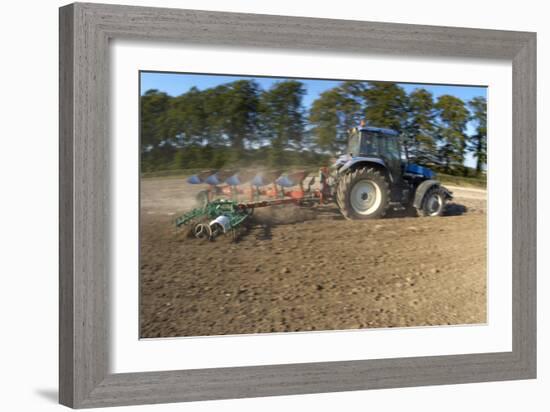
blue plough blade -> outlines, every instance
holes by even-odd
[[[207,177],[204,182],[209,184],[212,185],[218,185],[221,183],[219,179],[218,178],[217,173]]]
[[[283,187],[292,187],[298,185],[305,179],[308,174],[308,172],[304,170],[294,172],[285,174],[279,177],[276,181],[277,184]]]
[[[198,184],[205,183],[207,178],[208,178],[212,175],[213,175],[218,172],[215,170],[206,170],[194,175],[190,176],[187,178],[187,182],[191,184]]]
[[[244,171],[240,171],[229,177],[225,180],[225,183],[231,186],[236,186],[244,184],[249,182],[259,174],[256,171],[252,170],[246,170]]]
[[[231,186],[238,186],[250,182],[251,185],[259,187],[268,185],[274,182],[284,187],[292,187],[299,183],[299,178],[293,175],[282,175],[282,170],[257,172],[252,170],[241,172],[233,170],[209,170],[188,177],[187,182],[191,184],[207,184],[215,186],[220,185],[224,183]]]
[[[201,179],[196,175],[193,175],[188,177],[187,182],[191,184],[198,184],[202,183]]]
[[[236,186],[241,184],[242,183],[239,178],[238,174],[236,174],[231,176],[225,180],[225,183],[231,186]]]
[[[284,175],[280,177],[274,182],[276,183],[280,186],[285,187],[290,187],[295,186],[296,183],[291,180],[288,176]]]
[[[252,180],[251,179],[251,184],[254,186],[261,187],[259,186],[264,186],[265,184],[263,180],[262,175],[261,173],[256,174]]]
[[[281,176],[282,172],[283,171],[278,170],[274,171],[260,172],[255,175],[251,182],[252,185],[255,186],[259,187],[267,185],[272,183],[276,181],[277,178]]]

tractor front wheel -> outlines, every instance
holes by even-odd
[[[373,219],[383,217],[385,214],[389,204],[389,186],[384,175],[376,169],[367,167],[368,168],[359,168],[343,176],[338,183],[336,197],[336,201],[344,217],[348,219]]]
[[[445,208],[446,201],[447,199],[445,191],[439,186],[434,186],[426,193],[422,202],[422,206],[418,211],[424,216],[434,217],[442,215]]]

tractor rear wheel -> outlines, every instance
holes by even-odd
[[[422,206],[418,210],[421,215],[426,216],[433,217],[442,215],[445,208],[445,205],[447,198],[445,191],[439,186],[434,186],[426,193],[422,202]]]
[[[388,207],[390,195],[389,185],[384,175],[379,171],[373,168],[367,167],[365,168],[359,168],[343,176],[338,183],[336,196],[336,200],[341,212],[346,219],[371,219],[380,218],[384,216]]]

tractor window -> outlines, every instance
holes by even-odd
[[[376,156],[379,154],[379,150],[378,137],[379,133],[367,131],[362,130],[361,134],[360,151],[361,155]]]
[[[359,132],[355,129],[350,133],[348,143],[348,151],[347,149],[348,154],[350,154],[354,156],[358,156],[360,153],[360,136]]]
[[[394,159],[401,159],[400,148],[397,138],[392,136],[382,135],[380,140],[381,148],[381,153],[382,153],[389,158]]]
[[[376,131],[367,131],[363,130],[360,135],[360,140],[358,133],[353,133],[350,137],[348,148],[348,153],[355,155],[359,154],[369,156],[384,156],[391,159],[400,159],[400,145],[396,136],[386,134]]]

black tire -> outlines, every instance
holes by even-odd
[[[445,191],[439,186],[433,186],[426,192],[422,201],[421,208],[418,209],[419,214],[423,216],[432,217],[441,216],[443,213],[446,205],[447,195]]]
[[[336,204],[340,211],[342,208],[338,194],[339,193],[339,189],[342,179],[341,179],[336,182],[336,187],[335,192],[333,196],[334,199]]]
[[[336,197],[336,202],[343,216],[347,219],[374,219],[383,217],[385,215],[389,205],[390,194],[389,185],[384,175],[377,169],[369,167],[355,169],[341,177],[338,183]]]

